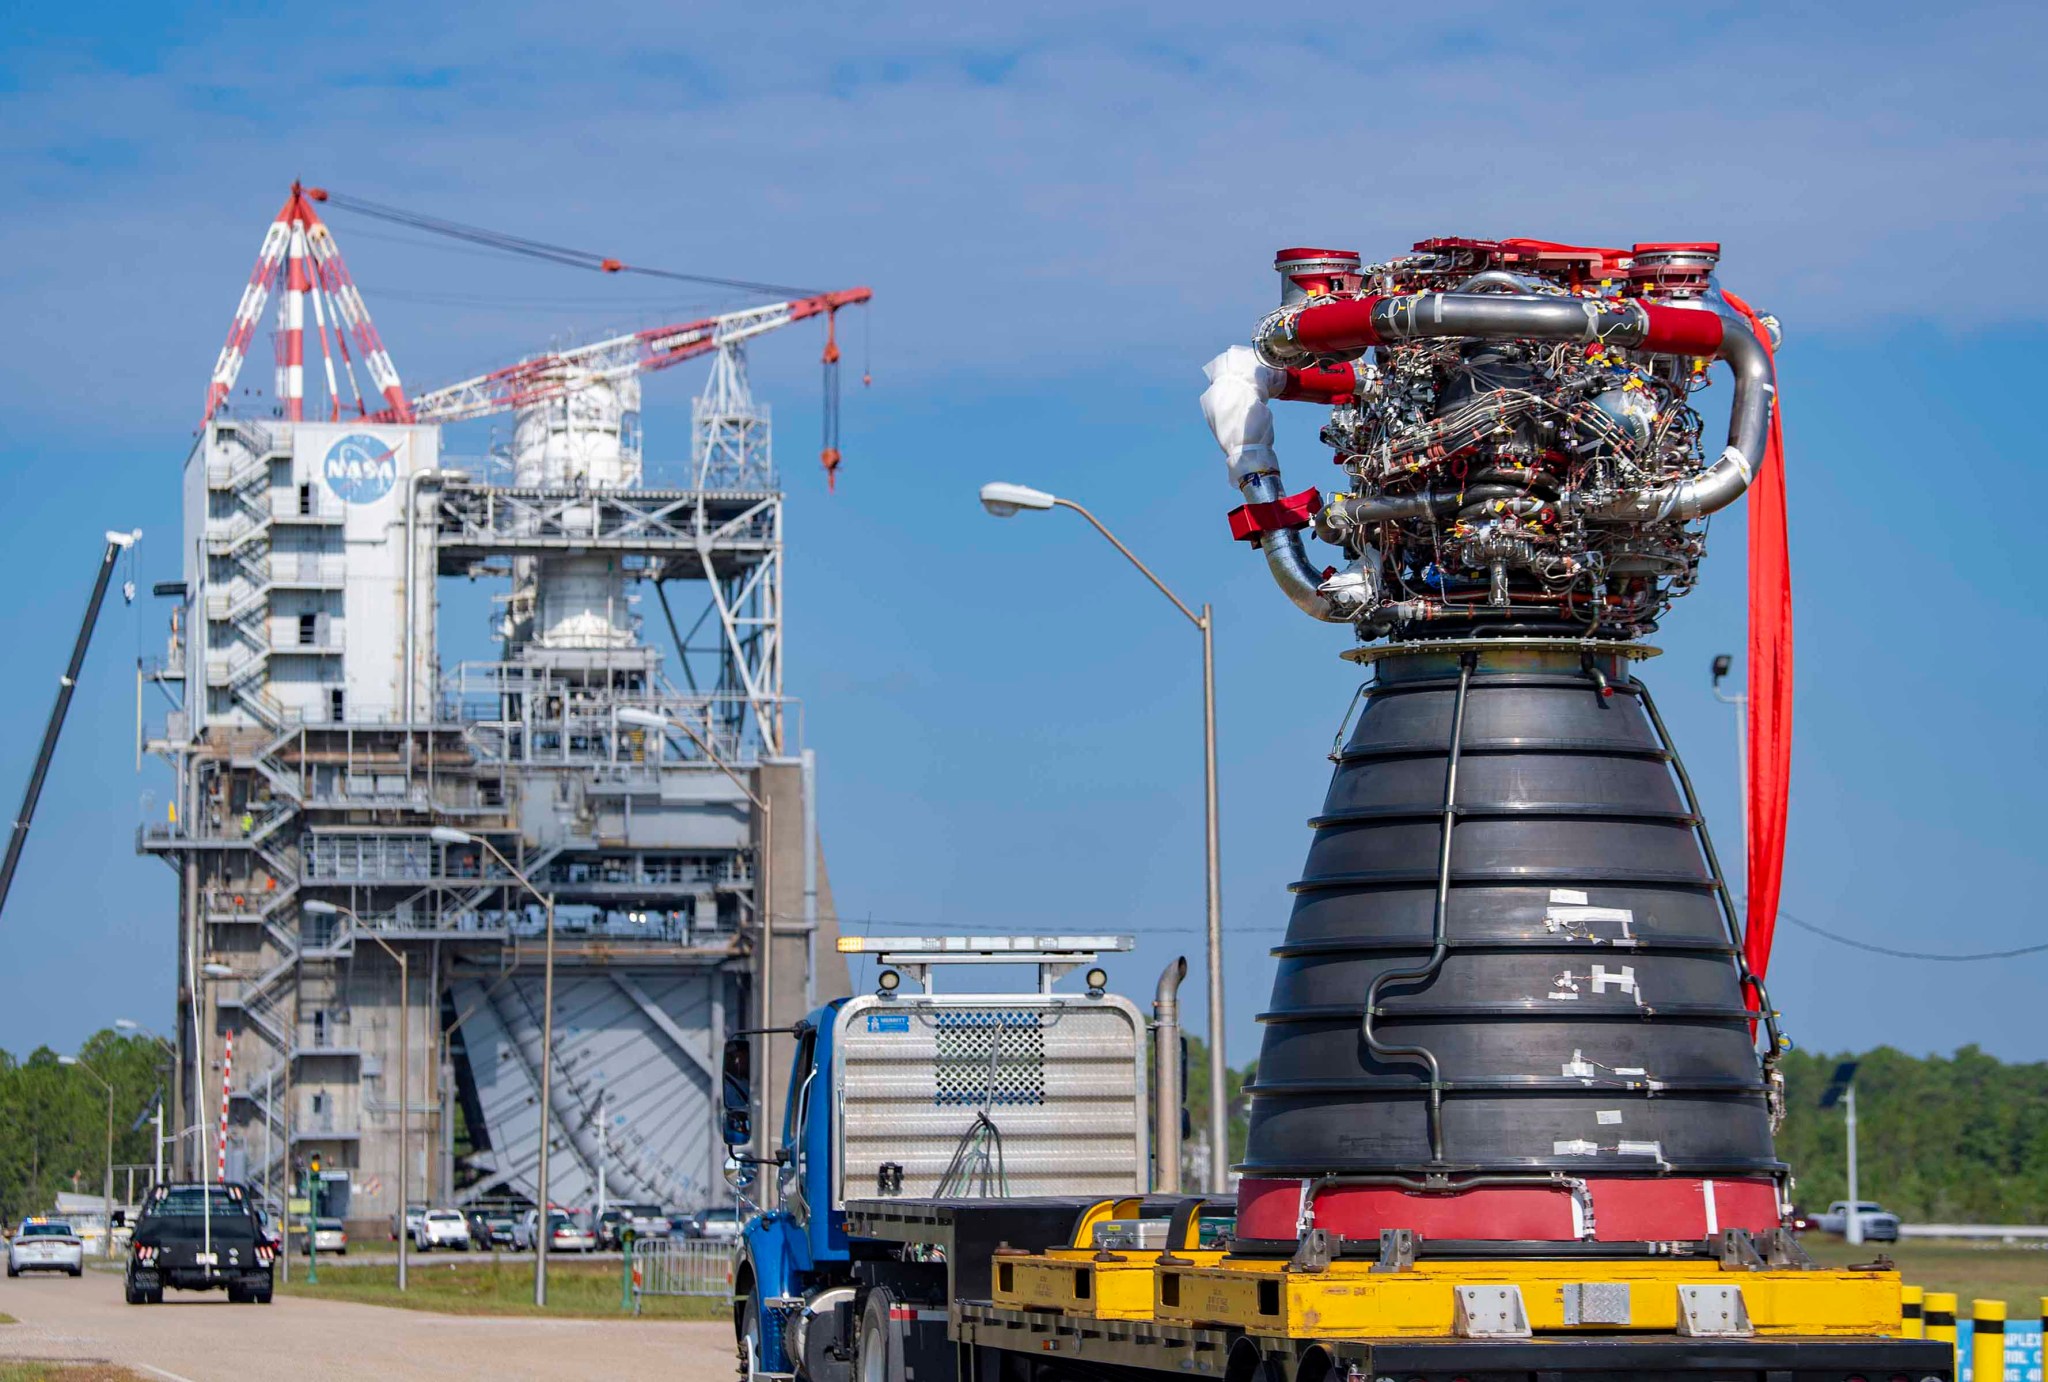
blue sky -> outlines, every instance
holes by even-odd
[[[1782,315],[1801,694],[1786,911],[1881,944],[1941,951],[2040,940],[2044,618],[2025,515],[2039,447],[2026,406],[2048,361],[2048,279],[2029,267],[2045,226],[2040,11],[2023,6],[1722,6],[1618,23],[1611,5],[1393,13],[1321,33],[1223,6],[578,6],[44,7],[12,26],[0,51],[0,455],[6,488],[2,792],[22,782],[105,527],[143,526],[142,585],[177,573],[176,481],[212,364],[264,227],[294,176],[372,199],[670,267],[776,282],[873,285],[871,390],[850,389],[841,493],[828,498],[815,473],[816,335],[792,331],[755,352],[756,387],[774,402],[790,492],[790,675],[821,761],[822,827],[842,913],[905,929],[1137,929],[1143,945],[1116,980],[1138,993],[1201,922],[1198,643],[1172,612],[1071,514],[994,523],[972,497],[992,477],[1037,484],[1087,501],[1191,599],[1217,603],[1232,1058],[1255,1055],[1269,962],[1352,681],[1338,634],[1295,615],[1222,523],[1234,499],[1195,406],[1203,360],[1246,333],[1275,298],[1270,253],[1281,244],[1344,244],[1378,256],[1430,233],[1596,240],[1721,239],[1727,285]],[[169,1022],[172,876],[131,851],[135,823],[160,812],[161,775],[133,767],[134,658],[161,646],[162,608],[109,608],[1,935],[0,1047],[66,1046],[117,1015]],[[335,231],[403,376],[415,388],[487,368],[561,337],[673,318],[712,298],[493,257],[335,213]],[[1785,928],[1773,988],[1806,1046],[1980,1044],[2006,1057],[2048,1058],[2048,1024],[2028,1020],[2048,959],[1949,967],[1867,957]],[[1704,586],[1672,615],[1649,676],[1734,851],[1733,727],[1706,690],[1707,660],[1742,643],[1744,533],[1739,509],[1716,522]],[[648,385],[649,454],[685,447],[692,369]],[[1283,418],[1282,454],[1297,485],[1327,475],[1309,411]],[[847,336],[856,375],[869,340],[857,318]]]

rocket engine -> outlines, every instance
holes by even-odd
[[[1695,579],[1710,515],[1744,495],[1768,452],[1774,396],[1770,322],[1720,292],[1715,244],[1638,245],[1626,250],[1442,237],[1372,266],[1345,250],[1282,250],[1282,301],[1253,337],[1211,361],[1203,408],[1247,503],[1230,516],[1234,535],[1259,547],[1287,598],[1316,619],[1352,625],[1361,645],[1345,655],[1371,668],[1321,810],[1283,944],[1254,1085],[1238,1215],[1239,1249],[1293,1253],[1314,1232],[1370,1254],[1456,1244],[1466,1255],[1572,1242],[1591,1252],[1708,1253],[1726,1229],[1772,1234],[1790,1208],[1772,1137],[1780,1111],[1775,1023],[1688,778],[1634,662],[1655,653],[1640,641]],[[1344,492],[1286,494],[1272,443],[1271,399],[1322,402]],[[1692,403],[1720,360],[1733,376],[1725,435],[1714,437]],[[1343,554],[1329,567],[1307,555],[1305,529]]]

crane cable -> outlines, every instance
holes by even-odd
[[[306,195],[312,200],[325,203],[334,208],[397,225],[567,267],[588,269],[606,273],[624,273],[725,288],[774,297],[800,298],[816,295],[817,290],[783,285],[681,272],[625,263],[617,258],[543,242],[377,203],[322,188],[306,188]]]

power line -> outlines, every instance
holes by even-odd
[[[1854,949],[1887,957],[1911,960],[1950,963],[2009,959],[2048,951],[2048,942],[2004,950],[1963,953],[1937,953],[1905,950],[1882,946],[1839,934],[1780,910],[1779,919],[1801,929]]]

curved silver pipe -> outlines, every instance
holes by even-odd
[[[1186,1097],[1180,1088],[1182,1052],[1178,989],[1189,969],[1185,956],[1169,962],[1157,981],[1154,1004],[1154,1164],[1152,1188],[1154,1193],[1179,1193],[1181,1189],[1181,1121]]]
[[[1336,611],[1320,590],[1324,577],[1308,560],[1300,529],[1284,529],[1261,533],[1254,541],[1266,556],[1269,569],[1284,595],[1302,611],[1323,622],[1348,623],[1351,618]],[[1245,478],[1239,486],[1247,502],[1254,504],[1275,502],[1283,496],[1277,471],[1264,471]]]
[[[1691,477],[1580,509],[1588,517],[1603,520],[1661,521],[1674,517],[1687,520],[1714,513],[1740,498],[1749,486],[1768,445],[1772,409],[1775,405],[1775,380],[1769,355],[1745,319],[1723,314],[1724,334],[1718,357],[1728,363],[1736,379],[1727,444],[1717,458]]]
[[[1559,296],[1564,294],[1556,285],[1535,276],[1514,273],[1506,270],[1492,269],[1475,274],[1457,285],[1456,291],[1466,292],[1488,287],[1506,287],[1525,294]]]

